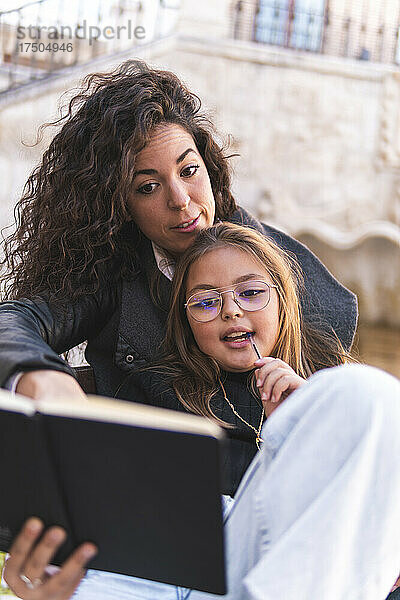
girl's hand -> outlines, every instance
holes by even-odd
[[[63,529],[59,527],[51,527],[44,534],[40,542],[36,543],[43,531],[43,524],[38,518],[31,518],[25,524],[15,540],[10,550],[10,556],[6,561],[3,573],[5,580],[13,592],[20,598],[24,600],[66,600],[71,597],[85,573],[84,566],[97,552],[96,547],[90,543],[85,543],[75,550],[62,566],[55,574],[50,576],[46,573],[46,569],[59,546],[64,542],[66,535]]]
[[[276,407],[294,391],[306,383],[306,380],[296,374],[294,370],[286,363],[282,360],[270,357],[264,357],[254,362],[257,368],[255,373],[257,378],[257,384],[267,417],[271,414]]]

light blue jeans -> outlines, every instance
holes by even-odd
[[[400,381],[372,367],[353,365],[324,370],[313,375],[307,384],[295,392],[272,414],[263,427],[264,444],[244,476],[225,523],[228,588],[226,600],[385,600],[400,570]],[[75,594],[73,600],[216,600],[219,596],[134,578],[89,570]]]

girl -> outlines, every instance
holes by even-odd
[[[352,360],[333,331],[321,320],[305,324],[301,316],[300,295],[303,288],[301,272],[293,256],[279,248],[276,243],[252,229],[226,223],[205,230],[177,265],[173,283],[171,308],[167,326],[164,364],[175,366],[171,370],[174,380],[174,389],[181,402],[191,411],[211,417],[210,402],[220,386],[221,370],[233,373],[252,373],[254,366],[254,350],[271,360],[258,360],[257,364],[262,366],[257,379],[257,385],[262,391],[261,399],[271,401],[264,406],[268,416],[278,402],[305,382],[306,378],[321,368],[339,365]]]
[[[360,366],[340,367],[309,376],[323,367],[334,366],[351,360],[335,337],[303,325],[298,297],[301,282],[294,261],[257,232],[230,224],[219,224],[202,232],[176,265],[163,359],[159,365],[127,379],[118,396],[141,393],[144,401],[172,408],[185,409],[218,421],[232,431],[231,449],[225,469],[228,482],[226,492],[235,497],[226,521],[226,539],[229,600],[265,599],[384,600],[393,584],[400,559],[399,522],[400,481],[395,467],[400,450],[398,428],[400,424],[399,385],[395,379],[374,369]],[[142,580],[91,571],[76,592],[76,600],[129,598],[206,600],[215,596]],[[30,546],[14,560],[23,574],[23,580],[11,577],[16,592],[24,599],[67,598],[65,570],[61,595],[54,595],[56,576],[31,590],[23,586],[42,577],[45,563],[40,564],[40,556],[48,557],[52,541],[47,537],[31,552],[34,536],[31,531]],[[70,562],[66,567],[71,582],[74,573]],[[22,537],[15,544],[20,549]]]
[[[312,373],[320,369],[353,361],[333,332],[329,333],[327,324],[320,322],[306,326],[302,318],[299,297],[302,286],[301,273],[294,258],[280,248],[270,239],[250,228],[226,223],[221,223],[203,231],[176,266],[172,288],[171,303],[161,364],[147,372],[129,376],[115,394],[124,399],[141,398],[148,403],[178,410],[185,409],[212,419],[229,428],[230,440],[225,466],[225,493],[233,497],[243,475],[260,445],[260,435],[263,422],[284,398],[303,385]]]

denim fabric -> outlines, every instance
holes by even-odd
[[[377,369],[363,366],[344,366],[320,372],[311,377],[308,383],[294,393],[272,414],[263,427],[264,446],[253,461],[241,483],[226,522],[228,589],[227,600],[385,600],[400,570],[400,479],[398,469],[400,454],[400,382]],[[77,600],[187,600],[216,600],[219,596],[108,574],[90,572],[73,597]]]
[[[73,596],[73,600],[151,600],[185,600],[189,591],[182,588],[142,579],[124,576],[119,574],[107,573],[99,571],[89,570],[86,576]]]

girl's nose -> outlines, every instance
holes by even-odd
[[[221,312],[221,316],[223,320],[227,320],[241,317],[245,314],[244,313],[240,306],[237,303],[234,298],[233,292],[225,292],[222,297],[223,299],[223,303]]]
[[[169,191],[168,200],[168,205],[170,209],[177,210],[185,210],[189,205],[190,201],[190,197],[183,183],[178,183],[170,187]]]

